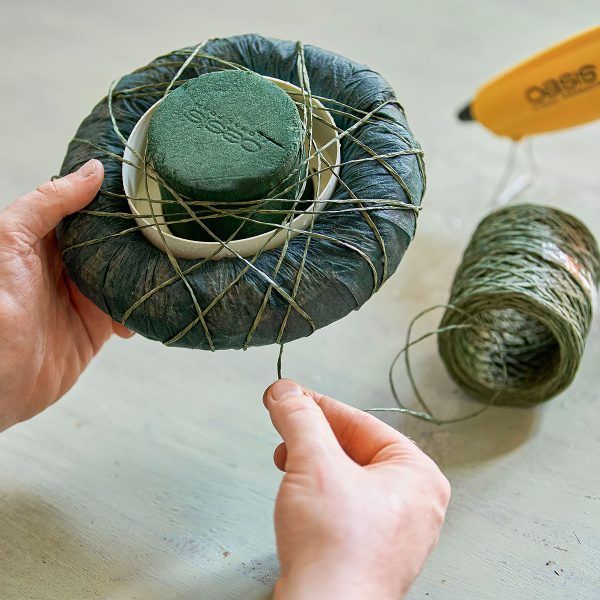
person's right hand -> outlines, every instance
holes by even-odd
[[[267,389],[263,398],[274,425],[284,440],[275,450],[274,461],[285,473],[276,502],[275,523],[281,575],[275,589],[275,600],[397,600],[405,595],[437,541],[450,495],[450,484],[432,460],[407,438],[375,417],[315,392],[303,389],[291,380],[279,380]]]

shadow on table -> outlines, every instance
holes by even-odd
[[[483,413],[471,419],[455,423],[437,426],[409,417],[403,417],[394,425],[402,432],[418,443],[421,449],[434,459],[443,470],[486,462],[515,450],[526,442],[536,430],[539,419],[540,408],[525,408],[491,407]],[[465,402],[465,414],[475,410],[479,405],[474,402]],[[386,418],[386,423],[395,424]]]
[[[144,548],[128,547],[126,533],[117,541],[102,538],[102,532],[94,529],[85,536],[86,526],[78,525],[59,509],[35,494],[25,491],[5,493],[0,490],[0,513],[3,517],[3,526],[0,532],[0,588],[2,600],[22,600],[26,597],[48,600],[81,600],[87,598],[104,598],[109,600],[195,600],[206,598],[260,600],[270,600],[277,569],[276,556],[253,560],[251,564],[231,565],[224,564],[220,571],[202,575],[194,565],[164,553],[153,565],[140,560]]]

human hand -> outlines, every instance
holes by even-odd
[[[0,215],[0,431],[41,411],[59,398],[70,389],[92,358],[113,332],[125,337],[132,335],[125,327],[114,322],[81,293],[65,273],[54,232],[56,226],[64,216],[83,208],[94,198],[103,180],[103,166],[99,160],[90,160],[75,173],[45,184],[11,204]]]
[[[303,389],[292,381],[283,379],[276,382],[265,391],[264,402],[274,425],[284,440],[275,450],[274,461],[278,468],[285,471],[275,505],[275,525],[281,574],[275,589],[275,600],[325,599],[330,600],[398,600],[405,595],[437,541],[450,495],[449,483],[432,460],[407,438],[375,417],[315,392]]]

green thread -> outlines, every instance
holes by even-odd
[[[410,322],[405,345],[392,361],[389,376],[391,390],[398,407],[370,409],[374,412],[401,412],[437,425],[467,420],[483,412],[493,404],[515,406],[532,406],[548,400],[568,387],[574,378],[581,362],[592,318],[600,276],[600,251],[592,234],[582,222],[561,210],[539,205],[517,204],[492,212],[478,226],[470,241],[454,279],[448,304],[432,307],[421,312]],[[435,416],[420,392],[412,372],[409,351],[412,346],[433,335],[437,336],[440,355],[452,379],[464,390],[485,405],[474,412],[454,419],[441,419]],[[403,404],[394,384],[394,369],[402,354],[411,386],[421,410],[413,410]],[[441,307],[445,310],[439,328],[412,340],[413,325],[426,314]]]

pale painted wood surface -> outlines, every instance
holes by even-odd
[[[390,358],[402,342],[408,318],[423,307],[445,301],[452,276],[471,231],[487,209],[487,201],[505,164],[508,145],[477,127],[458,124],[454,112],[488,76],[524,56],[594,22],[598,15],[597,2],[528,1],[431,3],[385,2],[280,2],[104,1],[100,3],[0,0],[1,147],[0,156],[1,206],[56,172],[75,126],[107,89],[111,79],[166,51],[213,36],[252,31],[319,44],[368,63],[391,80],[427,153],[429,185],[417,238],[396,275],[362,311],[286,349],[285,373],[358,407],[392,405],[385,377]],[[1,600],[138,599],[268,599],[277,575],[271,512],[280,476],[270,460],[277,439],[260,401],[262,390],[274,378],[276,354],[273,348],[215,354],[169,349],[140,338],[110,343],[65,399],[41,416],[0,435],[0,596]],[[538,410],[493,409],[475,421],[436,429],[412,421],[390,419],[437,459],[453,483],[454,496],[441,543],[410,595],[411,599],[459,600],[600,599],[600,445],[598,375],[600,328],[596,321],[579,377],[569,391]],[[536,151],[543,173],[524,198],[569,207],[600,235],[599,123],[537,140]],[[415,350],[416,368],[427,393],[446,415],[473,408],[447,379],[432,342]],[[404,395],[411,397],[401,368],[397,375]]]

